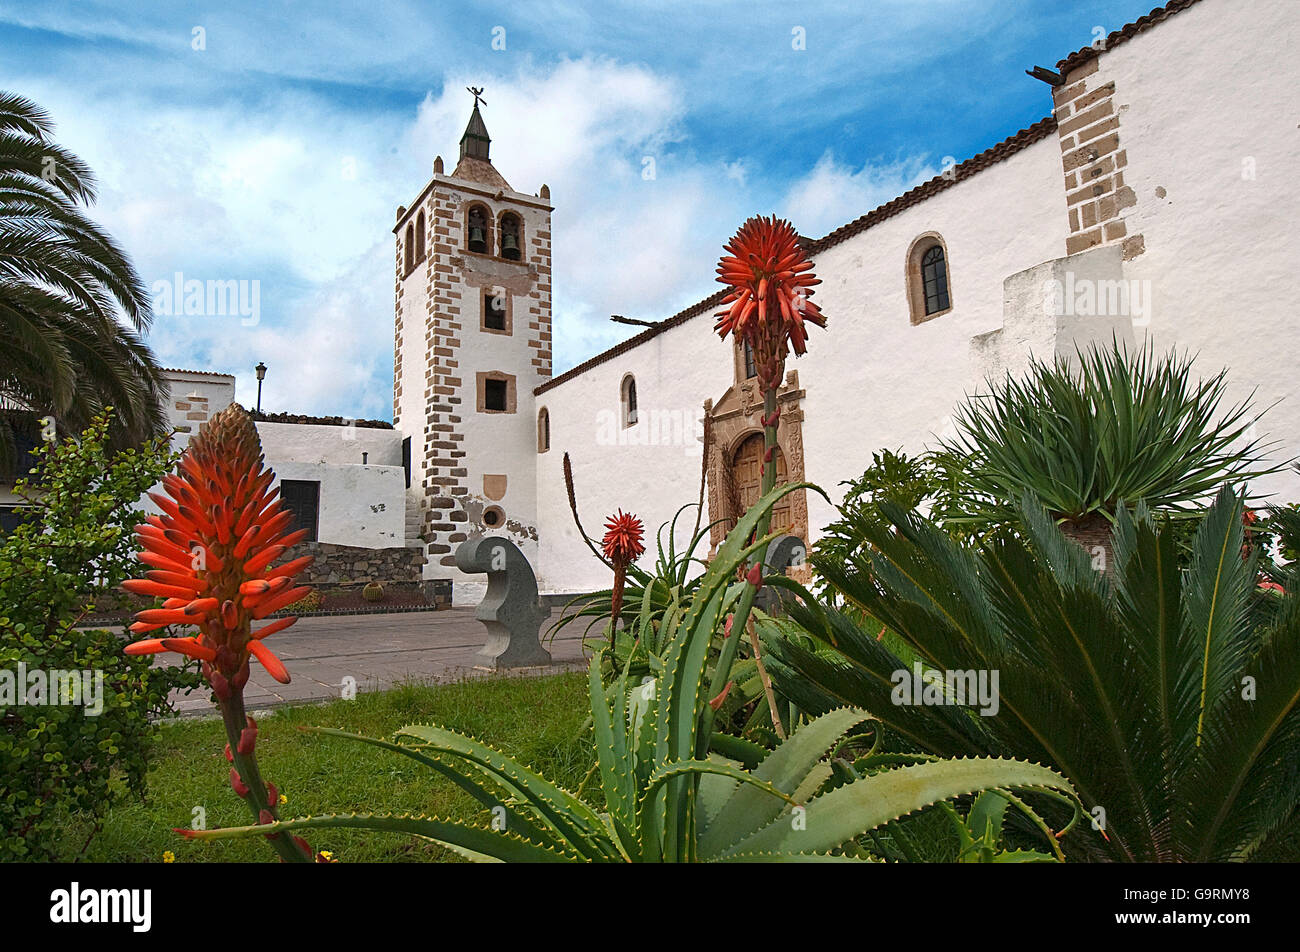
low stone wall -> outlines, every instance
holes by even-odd
[[[312,555],[316,560],[299,576],[298,584],[345,587],[359,585],[372,581],[388,583],[419,583],[422,579],[422,568],[426,560],[421,548],[411,547],[367,548],[326,543],[301,543],[276,562],[282,562],[305,555]]]

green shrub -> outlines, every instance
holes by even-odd
[[[176,687],[191,688],[199,682],[197,672],[184,668],[151,668],[148,658],[124,656],[121,639],[109,631],[75,628],[96,598],[101,599],[132,573],[133,529],[143,515],[135,508],[142,494],[166,472],[173,460],[164,440],[151,441],[140,448],[110,453],[105,448],[110,413],[104,412],[76,439],[37,448],[38,463],[30,480],[19,480],[15,490],[32,504],[31,517],[0,541],[0,772],[0,860],[55,858],[80,845],[60,842],[65,819],[73,813],[96,819],[118,798],[143,795],[152,719],[168,712],[168,694]],[[45,681],[54,672],[91,672],[91,693],[78,704],[58,703],[57,691],[27,692],[34,671]]]

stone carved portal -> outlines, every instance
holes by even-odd
[[[709,520],[714,523],[710,539],[712,554],[739,517],[758,497],[761,481],[763,434],[761,419],[763,415],[763,398],[754,378],[741,380],[726,391],[716,404],[707,400],[703,408],[709,421],[708,474],[708,496]],[[777,437],[778,483],[805,481],[801,402],[806,393],[800,389],[797,370],[790,370],[778,393],[779,419]],[[786,495],[774,511],[772,527],[807,540],[809,536],[806,490],[801,489]],[[808,571],[804,567],[793,572],[796,578]]]

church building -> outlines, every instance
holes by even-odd
[[[1300,197],[1292,162],[1300,141],[1293,104],[1300,74],[1286,41],[1300,27],[1300,8],[1287,0],[1176,0],[1047,69],[1034,69],[1051,110],[1043,119],[824,236],[803,239],[822,283],[817,300],[830,321],[824,331],[814,328],[807,356],[787,361],[779,436],[781,476],[818,483],[834,500],[882,447],[915,452],[950,432],[953,408],[986,380],[1096,340],[1187,350],[1206,377],[1226,367],[1234,403],[1254,391],[1263,433],[1282,457],[1300,454],[1300,411],[1294,362],[1283,357],[1298,339],[1289,236]],[[570,454],[584,529],[594,534],[618,507],[637,513],[652,534],[698,494],[702,461],[707,468],[706,523],[716,521],[712,544],[758,493],[762,402],[749,354],[712,332],[722,290],[553,377],[550,190],[520,191],[498,172],[477,100],[450,174],[438,157],[431,180],[396,214],[394,425],[411,440],[409,498],[426,551],[425,578],[449,581],[469,600],[482,579],[460,575],[453,562],[456,544],[480,532],[507,536],[525,551],[545,593],[581,592],[610,584],[574,529],[562,473],[562,457]],[[811,542],[835,513],[817,494],[799,490],[776,514],[777,524]],[[1285,501],[1300,499],[1300,479],[1288,472],[1255,487]],[[700,261],[699,284],[707,287],[715,261]]]

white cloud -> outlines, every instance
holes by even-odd
[[[259,325],[245,328],[237,318],[157,317],[150,340],[165,365],[236,372],[242,400],[254,400],[251,366],[262,359],[271,367],[264,389],[264,408],[385,418],[391,409],[393,213],[427,182],[435,153],[453,167],[468,111],[467,84],[487,86],[484,116],[493,140],[493,162],[515,189],[531,194],[547,183],[556,207],[553,223],[556,371],[562,371],[636,331],[607,321],[610,313],[660,320],[715,290],[713,267],[726,237],[750,214],[775,210],[789,215],[802,232],[816,238],[934,173],[916,158],[879,167],[843,165],[829,153],[789,189],[763,173],[764,156],[738,146],[732,154],[701,159],[686,133],[687,91],[679,81],[643,66],[595,56],[541,63],[519,55],[500,73],[449,70],[442,85],[406,114],[395,108],[355,109],[323,93],[270,85],[254,99],[165,100],[143,89],[104,84],[87,86],[57,74],[22,86],[58,120],[58,138],[92,165],[104,187],[93,214],[127,248],[147,284],[181,271],[187,279],[260,281]]]
[[[926,161],[926,156],[917,156],[881,165],[866,164],[858,168],[838,162],[828,149],[809,173],[790,187],[783,204],[783,214],[793,222],[800,233],[812,238],[819,238],[938,174],[938,169]]]

